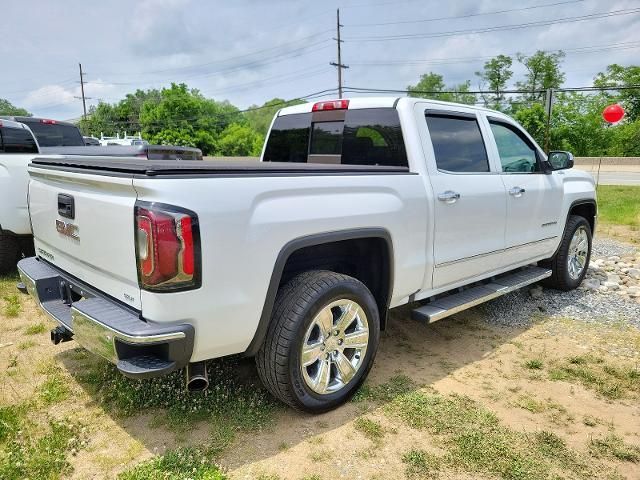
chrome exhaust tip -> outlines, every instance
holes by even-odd
[[[209,385],[207,370],[205,362],[201,361],[202,362],[188,363],[186,370],[186,387],[189,392],[194,392],[203,391],[207,389]]]

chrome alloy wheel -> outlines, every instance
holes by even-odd
[[[589,247],[588,235],[585,227],[581,226],[575,231],[569,246],[567,262],[568,262],[568,271],[571,278],[575,280],[581,277],[586,265]]]
[[[354,301],[347,299],[341,299],[331,303],[323,308],[313,319],[304,337],[301,352],[301,368],[303,377],[308,387],[317,394],[330,394],[343,388],[351,381],[363,364],[367,349],[369,338],[368,320],[362,308]]]

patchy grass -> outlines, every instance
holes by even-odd
[[[352,400],[354,402],[370,401],[384,403],[391,401],[398,396],[408,392],[416,388],[415,382],[405,375],[397,375],[390,378],[388,382],[372,386],[366,383],[355,394]]]
[[[614,434],[611,434],[603,438],[593,439],[592,438],[589,444],[589,450],[591,454],[597,457],[603,457],[614,458],[619,460],[637,463],[640,462],[640,447],[626,443],[622,438]]]
[[[409,451],[403,455],[402,460],[406,465],[405,474],[408,478],[437,478],[442,461],[439,457],[423,450],[418,450],[414,449]]]
[[[618,399],[629,396],[636,397],[640,394],[640,371],[637,367],[616,365],[605,362],[602,358],[591,355],[583,355],[570,357],[564,361],[559,362],[549,372],[550,379],[555,380],[577,382],[588,388],[596,391],[605,397],[611,399]]]
[[[180,480],[184,479],[201,480],[223,480],[227,478],[221,471],[219,467],[213,463],[211,458],[207,451],[193,448],[183,448],[167,452],[161,456],[142,463],[122,473],[117,477],[121,480]]]
[[[21,306],[19,298],[17,294],[10,294],[12,295],[7,295],[3,297],[4,302],[3,313],[6,317],[12,318],[16,317],[20,314],[21,310]]]
[[[538,370],[542,369],[544,365],[541,359],[532,359],[527,361],[524,364],[525,368],[534,370]]]
[[[41,322],[31,325],[25,329],[25,334],[30,335],[34,335],[41,334],[47,331],[47,326],[44,322]]]
[[[70,389],[64,377],[59,369],[54,369],[52,373],[49,374],[47,379],[39,388],[39,396],[46,406],[54,403],[58,403],[68,398],[70,394]]]
[[[606,224],[627,225],[627,226],[640,227],[640,187],[636,186],[618,186],[600,185],[598,188],[598,222],[602,222]]]
[[[384,436],[385,432],[381,424],[378,422],[365,417],[360,417],[355,420],[354,424],[354,428],[357,430],[370,440],[375,443],[380,443]]]
[[[67,457],[71,453],[75,453],[80,441],[80,429],[78,425],[70,421],[61,421],[49,419],[45,425],[40,425],[30,419],[29,407],[25,405],[0,407],[0,477],[4,480],[15,480],[27,478],[52,479],[64,478],[72,471]]]
[[[118,372],[114,365],[95,357],[90,357],[85,371],[78,373],[80,382],[88,388],[108,410],[123,416],[130,416],[149,409],[158,408],[167,409],[169,425],[174,426],[173,421],[188,425],[190,422],[208,419],[213,416],[226,419],[241,427],[254,427],[264,426],[270,420],[275,403],[260,384],[243,384],[237,377],[239,359],[231,359],[208,362],[209,376],[216,380],[208,390],[194,394],[187,391],[184,384],[184,372],[180,371],[163,377],[147,380],[143,382],[129,379]]]
[[[440,443],[448,452],[443,458],[443,462],[454,468],[495,475],[508,479],[544,478],[553,478],[555,470],[561,469],[567,474],[581,478],[590,478],[593,474],[576,453],[570,451],[560,439],[550,434],[529,435],[508,428],[502,425],[494,413],[484,408],[469,398],[457,395],[445,396],[417,391],[399,396],[384,408],[388,413],[399,418],[412,428],[425,429],[437,436]]]

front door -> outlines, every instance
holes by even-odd
[[[434,263],[432,286],[436,289],[454,285],[498,269],[500,265],[500,256],[504,249],[504,240],[506,204],[504,187],[499,172],[492,172],[481,129],[475,113],[464,113],[429,109],[424,112],[434,157],[426,161],[435,162],[436,169],[430,172],[429,177],[435,197],[435,223],[433,249]]]
[[[495,151],[499,157],[502,173],[500,175],[507,193],[507,213],[505,241],[505,254],[503,258],[505,266],[520,264],[552,251],[562,226],[559,217],[562,201],[562,180],[557,174],[545,174],[542,170],[542,154],[528,136],[517,126],[505,120],[488,117],[489,124],[495,143]]]

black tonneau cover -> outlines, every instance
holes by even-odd
[[[259,175],[280,174],[298,174],[302,175],[319,174],[388,174],[408,173],[409,169],[405,167],[378,166],[280,162],[262,162],[242,160],[206,161],[175,161],[171,160],[157,161],[142,159],[133,157],[127,158],[99,157],[86,158],[69,156],[71,157],[39,157],[32,160],[32,165],[43,168],[73,171],[92,171],[92,173],[113,174],[126,174],[148,176],[165,176],[232,175],[255,174]]]

